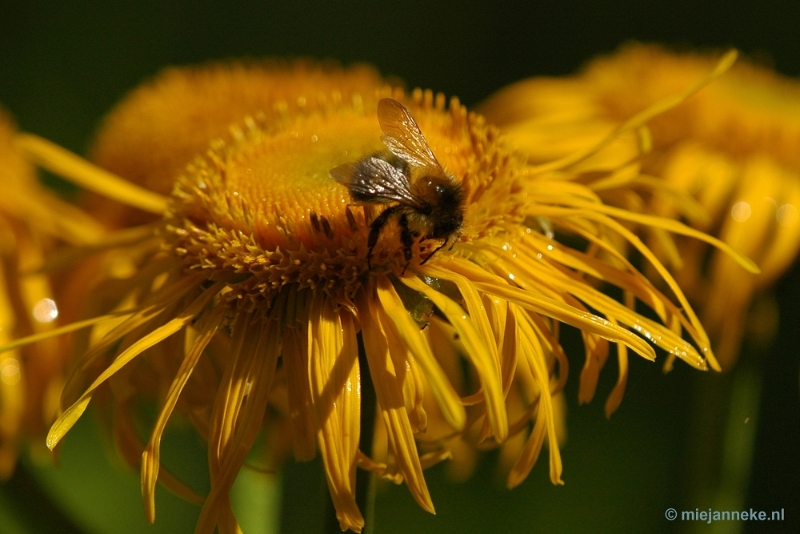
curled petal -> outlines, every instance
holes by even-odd
[[[411,426],[403,398],[402,388],[390,355],[383,327],[379,322],[382,314],[377,310],[377,305],[373,300],[367,303],[361,303],[360,308],[369,312],[360,316],[365,350],[382,417],[388,434],[389,448],[412,494],[422,508],[434,514],[433,504],[425,482],[419,457]]]
[[[359,533],[365,524],[355,500],[355,473],[360,433],[360,414],[361,390],[356,335],[352,316],[342,309],[334,311],[332,302],[322,294],[313,296],[308,334],[309,354],[309,378],[317,428],[317,439],[325,470],[328,485],[342,530],[351,529]]]
[[[403,306],[402,302],[388,279],[383,278],[378,280],[377,289],[377,296],[389,321],[383,324],[387,329],[387,335],[394,335],[402,340],[412,353],[422,369],[428,381],[446,420],[454,429],[462,429],[466,421],[466,416],[457,394],[431,352],[430,347],[416,324]]]

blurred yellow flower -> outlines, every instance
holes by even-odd
[[[0,344],[5,344],[15,337],[21,337],[49,331],[59,315],[55,294],[47,277],[33,271],[42,265],[44,251],[51,248],[58,239],[80,244],[98,238],[99,227],[77,211],[59,200],[39,186],[34,168],[15,150],[12,141],[16,128],[4,111],[0,108],[0,181],[3,185],[3,193],[0,197],[0,324]],[[59,398],[67,355],[56,339],[49,339],[40,343],[0,354],[0,479],[5,479],[13,473],[20,444],[30,437],[38,444],[49,426],[54,421],[59,410]]]
[[[128,193],[116,197],[163,217],[159,223],[142,227],[133,243],[112,236],[109,247],[130,255],[138,266],[128,278],[117,278],[103,295],[106,315],[64,328],[93,325],[92,340],[63,390],[66,408],[47,438],[53,449],[82,414],[95,394],[112,394],[122,426],[114,429],[124,449],[141,451],[142,484],[148,519],[154,520],[154,487],[159,479],[191,498],[193,494],[161,469],[159,442],[174,410],[187,415],[208,444],[212,491],[204,499],[197,532],[237,531],[228,492],[273,409],[285,413],[295,457],[308,460],[319,450],[341,528],[360,531],[365,523],[355,499],[356,466],[407,486],[422,508],[434,511],[422,469],[452,453],[461,435],[500,445],[512,435],[521,436],[508,482],[513,487],[527,476],[547,439],[552,483],[562,483],[553,397],[567,378],[567,361],[559,342],[560,322],[581,330],[587,353],[581,388],[593,389],[612,342],[618,344],[620,379],[611,399],[620,401],[627,376],[627,349],[655,360],[654,344],[700,370],[716,365],[706,334],[674,280],[626,224],[636,223],[701,238],[730,251],[725,245],[676,222],[608,206],[584,182],[617,176],[621,169],[594,166],[581,156],[536,167],[514,152],[494,128],[455,100],[417,90],[409,94],[384,84],[369,71],[331,71],[309,82],[309,69],[282,65],[270,68],[282,91],[253,105],[248,117],[222,113],[227,96],[209,104],[213,118],[198,128],[210,138],[185,142],[178,133],[191,128],[206,103],[182,99],[197,72],[173,70],[154,85],[137,90],[111,117],[97,144],[96,159],[158,192],[173,191],[169,199],[127,184]],[[335,170],[388,150],[397,155],[412,153],[438,162],[459,192],[454,197],[464,219],[426,236],[423,214],[395,209],[385,228],[374,222],[384,210],[360,197]],[[33,136],[19,136],[18,143],[33,159],[74,179],[114,195],[114,177]],[[373,164],[383,169],[368,181],[372,197],[381,197],[392,172],[412,181],[412,194],[432,195],[411,156],[403,163],[381,154]],[[363,387],[374,387],[383,437],[369,450],[360,450]],[[161,409],[147,444],[139,443],[132,420],[136,395],[157,397]],[[670,289],[672,299],[663,294],[618,251],[617,240],[639,251]],[[625,302],[619,303],[595,288],[601,282],[622,289]],[[418,128],[414,149],[398,148],[398,135]],[[379,107],[389,106],[399,118],[389,126]],[[637,303],[649,307],[657,320],[635,312]],[[239,122],[224,134],[219,127],[230,118]],[[225,73],[212,85],[233,86]],[[171,114],[182,119],[155,126]],[[156,94],[150,110],[138,108]],[[201,154],[180,171],[192,152]],[[213,66],[208,72],[239,72]]]
[[[638,177],[638,194],[609,190],[609,182],[589,185],[608,202],[637,211],[687,219],[694,227],[712,233],[758,264],[762,274],[756,277],[744,271],[728,257],[696,240],[669,240],[659,233],[650,233],[649,245],[666,264],[677,270],[676,279],[702,312],[701,318],[712,337],[722,367],[729,368],[736,360],[743,333],[773,331],[776,317],[772,306],[759,306],[748,314],[754,298],[775,282],[796,257],[800,241],[800,81],[779,76],[767,68],[742,60],[720,79],[688,99],[686,103],[654,118],[648,125],[652,152],[640,161],[642,176],[664,180],[663,186]],[[493,96],[479,109],[535,161],[546,161],[589,146],[621,122],[654,102],[677,92],[707,72],[716,63],[715,54],[673,53],[657,46],[632,44],[609,56],[596,59],[575,76],[563,78],[535,78],[516,83]],[[618,139],[621,160],[635,153],[636,136]]]

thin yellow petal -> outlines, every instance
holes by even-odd
[[[398,377],[401,381],[403,388],[403,395],[406,405],[410,422],[414,433],[419,433],[427,431],[427,414],[424,406],[425,388],[425,382],[422,372],[413,355],[404,346],[395,344],[389,347],[390,355],[398,372]],[[440,354],[431,347],[435,354]],[[400,363],[405,364],[401,367]]]
[[[96,360],[104,355],[122,339],[139,330],[157,328],[156,324],[162,318],[166,319],[163,312],[179,305],[178,301],[198,286],[202,279],[198,277],[187,277],[182,280],[170,285],[168,290],[162,291],[147,298],[141,307],[107,333],[84,354],[79,362],[73,368],[63,388],[62,397],[62,402],[71,403],[75,402],[82,392],[84,385],[82,381],[84,372],[92,366]]]
[[[25,387],[25,371],[19,359],[19,354],[14,353],[0,359],[0,419],[0,480],[7,480],[13,473],[16,465],[18,454],[16,441],[22,425],[26,402]]]
[[[160,459],[160,442],[167,423],[176,405],[181,394],[205,348],[224,320],[225,309],[220,307],[201,319],[197,327],[200,333],[195,342],[182,361],[175,380],[171,383],[160,412],[153,429],[146,448],[142,454],[141,463],[141,482],[147,520],[152,524],[155,520],[155,486],[159,477]]]
[[[330,299],[320,292],[312,300],[309,329],[309,376],[317,426],[318,445],[325,469],[327,483],[342,530],[351,529],[359,533],[365,524],[355,500],[355,474],[360,433],[360,405],[361,399],[357,341],[351,314],[343,309],[336,312]]]
[[[624,345],[617,346],[618,374],[618,379],[607,399],[604,408],[606,417],[610,418],[613,413],[617,410],[621,403],[625,392],[628,376],[628,371],[629,367],[627,349]]]
[[[578,399],[579,404],[585,404],[590,402],[594,397],[599,379],[600,372],[606,362],[609,350],[609,344],[606,340],[594,335],[584,335],[583,340],[585,348],[585,358],[584,365],[581,371],[579,384]]]
[[[48,434],[46,441],[47,446],[52,450],[82,415],[91,399],[94,391],[103,383],[120,369],[145,350],[155,345],[183,328],[198,315],[201,310],[219,293],[223,283],[217,283],[205,291],[189,306],[174,319],[132,345],[116,358],[114,362],[100,374],[79,399],[62,414],[52,426]]]
[[[307,327],[308,321],[309,291],[302,291],[288,297],[287,308],[287,322],[283,350],[283,366],[286,372],[287,383],[292,385],[288,390],[288,396],[294,455],[300,461],[310,461],[316,454],[316,435],[310,387],[308,380],[309,356]]]
[[[563,484],[561,477],[562,467],[555,424],[553,402],[549,385],[550,379],[541,345],[536,334],[524,312],[513,304],[510,311],[515,315],[521,336],[521,342],[522,354],[526,360],[539,386],[539,394],[538,411],[534,429],[528,441],[520,458],[509,475],[508,483],[511,488],[519,484],[527,475],[537,459],[545,433],[548,437],[550,452],[550,473],[551,481],[555,484]]]
[[[370,372],[381,412],[388,435],[390,452],[394,455],[411,493],[422,508],[431,513],[435,513],[432,501],[425,481],[410,422],[405,407],[402,389],[392,361],[383,328],[373,317],[379,318],[380,314],[376,310],[378,303],[371,299],[362,298],[358,309],[365,311],[358,316],[362,326],[362,335]]]
[[[52,272],[70,266],[99,252],[134,246],[149,240],[157,241],[156,234],[159,224],[145,225],[120,230],[97,239],[90,243],[77,246],[67,247],[53,251],[48,256],[33,272],[38,273]]]
[[[473,280],[475,287],[484,292],[500,297],[530,310],[553,318],[557,320],[595,334],[615,342],[623,343],[646,359],[655,360],[655,352],[644,340],[628,331],[598,316],[579,310],[553,299],[536,295],[531,292],[508,285],[505,281],[498,277],[490,274],[467,261],[451,260],[443,260],[439,263],[448,268],[461,273]]]
[[[772,243],[764,257],[758,262],[766,276],[773,277],[785,270],[797,256],[800,246],[800,242],[797,238],[800,233],[800,172],[792,176],[786,176],[781,186],[777,210],[775,214],[777,225],[773,227]]]
[[[212,415],[212,429],[209,445],[210,451],[211,491],[205,501],[195,530],[195,534],[212,534],[217,526],[220,534],[241,533],[230,505],[230,490],[262,427],[274,376],[281,349],[281,322],[273,318],[265,321],[244,312],[237,319],[234,328],[234,351],[231,364],[225,369],[221,387],[217,394]],[[274,315],[280,315],[282,310],[277,308]]]
[[[503,386],[503,392],[506,397],[512,385],[517,362],[516,349],[516,330],[513,318],[508,315],[508,303],[495,297],[483,295],[482,300],[489,313],[490,318],[499,350],[501,370],[501,379]]]
[[[381,320],[387,329],[387,335],[391,335],[392,323],[396,334],[410,350],[421,367],[446,420],[455,429],[463,429],[466,421],[466,414],[457,394],[448,380],[441,367],[434,357],[426,340],[419,330],[418,326],[403,306],[402,302],[388,279],[384,277],[378,279],[377,286],[377,295],[385,315],[390,321]]]
[[[574,211],[570,208],[545,207],[537,209],[541,215],[557,217],[572,217],[576,216],[598,221],[623,237],[641,253],[656,270],[670,288],[680,303],[687,317],[695,327],[695,338],[704,353],[710,367],[715,370],[720,370],[719,365],[711,350],[707,334],[684,294],[672,276],[644,243],[635,234],[613,219],[596,211],[584,209]],[[664,228],[674,231],[678,231],[676,225],[685,229],[689,228],[674,221],[664,220],[658,217],[651,217],[655,221],[661,221],[661,223],[653,222],[652,224],[657,225],[661,224]],[[627,214],[619,216],[624,219],[635,220],[634,215]],[[756,265],[740,256],[743,262],[751,264],[753,268],[757,270]],[[705,241],[720,241],[700,233],[701,236],[706,236]],[[730,246],[726,245],[723,249],[731,250]],[[621,213],[625,210],[617,210]]]
[[[418,440],[437,440],[441,432],[450,434],[456,431],[447,424],[436,401],[430,402],[429,386],[422,370],[389,319],[378,308],[376,318],[382,326],[387,341],[391,359],[398,377],[402,384],[404,401],[413,432]],[[460,382],[457,376],[462,370],[454,368],[460,357],[456,355],[452,336],[445,332],[450,325],[443,326],[443,322],[435,317],[429,317],[429,325],[423,332],[433,354],[436,354],[437,362],[442,366],[450,384],[456,388]],[[436,421],[434,428],[440,431],[435,437],[428,427],[429,411]]]
[[[516,272],[525,274],[528,280],[532,280],[534,284],[541,284],[552,285],[562,292],[573,295],[585,304],[601,313],[616,324],[618,322],[632,329],[653,343],[671,353],[675,353],[682,359],[694,367],[701,370],[707,369],[705,361],[693,346],[669,329],[641,315],[617,301],[598,291],[581,280],[576,280],[556,271],[545,268],[534,269],[529,265],[511,258],[508,262]]]
[[[636,213],[626,210],[606,205],[581,206],[579,202],[575,202],[576,207],[584,207],[601,214],[606,214],[618,219],[634,222],[646,227],[660,228],[676,234],[683,235],[705,242],[719,249],[728,255],[747,271],[757,274],[761,271],[753,261],[739,253],[728,244],[710,235],[692,228],[678,221],[661,217]],[[575,216],[588,216],[583,211]],[[598,218],[590,216],[586,218]]]
[[[543,172],[566,168],[598,152],[621,135],[626,132],[640,128],[653,118],[680,104],[695,93],[726,72],[731,67],[738,57],[738,52],[730,49],[720,60],[714,69],[707,75],[697,82],[678,94],[662,99],[641,112],[632,117],[609,133],[604,139],[594,145],[553,162],[535,167],[535,172]]]
[[[51,142],[31,134],[18,134],[15,139],[15,145],[20,151],[37,164],[58,175],[68,179],[78,185],[130,206],[161,215],[166,211],[168,201],[165,197],[139,187],[108,172],[94,165]]]
[[[134,410],[131,399],[115,406],[112,434],[116,448],[128,466],[135,470],[140,467],[142,452],[145,447],[139,436],[139,429],[137,423],[134,419]],[[158,474],[158,480],[163,486],[183,499],[198,505],[202,505],[204,499],[162,466]]]
[[[428,297],[442,312],[458,333],[470,359],[477,370],[486,399],[488,416],[498,442],[504,441],[508,435],[508,420],[505,408],[505,402],[500,374],[500,363],[496,344],[483,340],[493,340],[494,336],[485,313],[482,309],[481,299],[468,280],[462,276],[429,265],[425,272],[435,277],[454,282],[458,288],[467,305],[469,316],[461,306],[415,277],[402,278],[403,283]]]
[[[125,310],[71,323],[58,328],[55,328],[19,339],[0,346],[0,353],[7,352],[30,344],[61,335],[93,326],[97,324],[127,315],[131,315],[134,311]]]
[[[668,309],[670,314],[683,317],[679,310],[643,275],[633,267],[627,259],[600,239],[594,240],[582,234],[621,264],[623,268],[611,264],[596,257],[564,246],[552,240],[532,236],[520,243],[520,248],[527,251],[535,257],[540,255],[556,261],[555,269],[560,265],[584,273],[632,293],[655,312],[662,321],[666,321]],[[684,318],[685,326],[693,330],[693,325]]]
[[[105,232],[104,228],[95,220],[77,208],[52,195],[44,189],[22,186],[21,190],[14,194],[0,196],[0,213],[24,221],[33,228],[45,235],[51,235],[77,245],[97,242]]]
[[[229,365],[225,369],[214,403],[212,418],[210,448],[212,452],[210,466],[213,480],[218,474],[231,444],[235,437],[238,417],[243,407],[243,401],[247,397],[250,387],[246,380],[251,367],[255,362],[258,349],[258,344],[262,334],[262,325],[260,320],[247,313],[239,313],[232,326],[232,345]]]
[[[544,409],[540,402],[533,429],[517,459],[514,465],[507,476],[506,484],[509,489],[515,488],[525,480],[538,459],[544,440],[546,433],[546,415],[543,413]]]

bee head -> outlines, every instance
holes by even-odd
[[[437,219],[433,227],[433,232],[431,233],[431,237],[440,239],[443,238],[447,238],[460,230],[463,222],[463,215],[460,210],[448,215],[449,216]]]

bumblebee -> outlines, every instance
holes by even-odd
[[[372,254],[380,233],[390,220],[396,217],[406,264],[403,273],[412,260],[412,246],[416,237],[422,236],[421,241],[432,239],[443,242],[420,263],[423,264],[450,242],[455,243],[463,224],[465,195],[461,185],[444,171],[433,154],[425,138],[408,109],[394,99],[386,98],[378,102],[377,115],[383,133],[382,140],[388,150],[334,168],[329,172],[332,178],[348,188],[352,200],[358,204],[389,204],[370,224],[367,260],[370,269]]]

